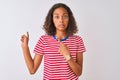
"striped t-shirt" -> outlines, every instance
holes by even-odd
[[[63,56],[63,55],[58,52],[59,46],[60,43],[56,40],[55,40],[53,36],[46,35],[42,35],[39,39],[34,49],[34,53],[41,55],[45,56],[44,57],[44,80],[78,80],[78,76],[74,73],[67,62]],[[68,46],[72,57],[76,62],[76,53],[79,52],[85,52],[85,49],[83,41],[81,37],[79,36],[73,35],[75,36],[69,36],[68,39],[67,39],[63,41],[62,42]]]

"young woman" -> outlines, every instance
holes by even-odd
[[[58,3],[54,5],[53,5],[51,9],[49,11],[47,16],[43,27],[46,33],[46,34],[41,36],[38,41],[35,47],[33,52],[35,53],[34,59],[32,59],[29,48],[28,43],[29,39],[29,35],[27,32],[27,35],[22,35],[21,38],[21,43],[25,60],[26,63],[30,74],[34,74],[37,70],[39,66],[41,63],[43,56],[44,58],[44,80],[78,80],[78,77],[82,74],[83,56],[83,52],[85,52],[85,49],[84,44],[81,37],[76,35],[74,35],[78,30],[76,24],[73,14],[70,8],[66,5],[62,3]]]

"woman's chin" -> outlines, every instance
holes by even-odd
[[[67,30],[64,28],[60,28],[56,30],[58,31],[62,31],[63,32]]]

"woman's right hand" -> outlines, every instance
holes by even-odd
[[[21,41],[22,43],[21,44],[22,48],[28,47],[29,37],[29,33],[27,32],[25,36],[25,34],[21,36]]]

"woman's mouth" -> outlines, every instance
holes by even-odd
[[[60,24],[59,27],[64,28],[66,26],[64,24]]]

